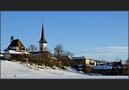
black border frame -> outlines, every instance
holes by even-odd
[[[43,2],[43,1],[38,0],[34,1],[28,0],[25,1],[25,0],[20,1],[16,0],[2,0],[4,1],[0,1],[0,10],[3,11],[129,11],[129,9],[128,0],[120,0],[122,1],[116,0],[90,0],[86,1],[82,0],[76,1],[73,2],[73,0],[69,1],[53,0],[47,0]],[[99,80],[94,79],[82,80],[83,79],[70,80],[65,79],[65,80],[52,79],[45,80],[47,79],[39,80],[41,79],[29,80],[23,79],[19,80],[9,79],[0,79],[0,89],[5,89],[3,90],[10,89],[17,89],[35,89],[33,90],[40,89],[53,90],[57,89],[60,90],[64,89],[65,90],[70,89],[74,90],[89,89],[97,90],[95,89],[101,90],[106,89],[110,90],[111,89],[124,90],[129,87],[129,80],[111,80],[97,79]],[[0,36],[1,38],[1,34],[0,32]],[[129,17],[128,20],[129,22]],[[1,29],[0,31],[1,33]],[[1,42],[0,44],[1,46]]]
[[[62,10],[73,10],[71,11],[76,10],[91,10],[89,11],[94,10],[129,10],[128,0],[42,0],[44,1],[40,0],[35,0],[37,1],[33,0],[4,0],[0,2],[0,9],[3,10],[30,10],[28,11],[33,10],[31,11],[36,10],[57,10],[55,11]]]

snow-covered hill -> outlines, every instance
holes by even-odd
[[[25,64],[20,64],[19,62],[5,61],[1,60],[1,78],[4,79],[128,79],[128,76],[107,76],[91,75],[93,76],[79,72],[76,71],[69,68],[67,69],[69,70],[54,69],[48,68],[42,69],[31,67],[31,68],[27,66],[29,65]]]

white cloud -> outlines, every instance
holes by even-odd
[[[124,53],[128,53],[128,47],[122,46],[111,46],[109,47],[105,47],[95,48],[92,50],[102,53],[118,53],[116,54],[120,53],[120,54]]]
[[[128,56],[128,46],[108,46],[106,47],[102,47],[94,48],[86,49],[82,49],[82,50],[86,57],[87,56],[92,57],[100,59],[100,58],[103,59],[101,58],[109,59],[113,59],[113,60],[117,57],[123,59],[127,58]]]

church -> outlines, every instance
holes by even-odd
[[[33,52],[28,52],[31,53],[32,56],[37,57],[42,55],[43,54],[51,54],[48,50],[47,45],[47,41],[45,37],[44,27],[44,23],[42,26],[42,30],[41,35],[39,42],[39,51]]]
[[[12,37],[11,35],[10,42],[10,43],[8,47],[3,51],[5,51],[4,56],[4,58],[10,60],[15,59],[16,57],[25,56],[23,57],[27,58],[29,54],[26,50],[25,46],[23,44],[20,40],[21,39],[14,39],[13,35]]]
[[[41,36],[39,42],[39,51],[31,52],[29,52],[31,56],[30,57],[29,59],[31,63],[37,63],[41,65],[44,63],[48,63],[47,64],[49,63],[50,65],[50,62],[54,61],[52,60],[56,61],[57,59],[52,55],[54,54],[51,54],[48,50],[47,45],[47,41],[45,37],[44,27],[44,23],[42,26]]]
[[[29,53],[35,54],[48,52],[47,46],[47,42],[45,36],[44,28],[44,24],[43,23],[42,28],[41,37],[39,41],[39,51],[35,52],[31,52]]]
[[[20,39],[14,39],[13,35],[12,37],[11,35],[10,42],[9,46],[3,51],[5,51],[4,55],[5,59],[11,60],[12,59],[18,56],[22,56],[21,55],[25,57],[26,58],[28,58],[31,54],[31,56],[38,57],[44,54],[46,55],[50,55],[49,56],[54,58],[52,54],[48,51],[47,45],[47,41],[45,37],[44,26],[44,24],[42,24],[42,28],[41,35],[39,42],[39,51],[32,52],[28,52],[26,48],[23,43],[22,43]]]

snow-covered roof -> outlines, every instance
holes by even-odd
[[[13,50],[9,50],[5,53],[16,54],[22,54],[22,52],[20,52]]]
[[[15,39],[13,40],[12,40],[9,46],[5,49],[4,50],[5,52],[14,53],[20,54],[21,53],[15,51],[19,50],[21,50],[19,51],[24,50],[25,50],[25,47],[19,39]],[[11,50],[16,50],[14,51]],[[10,50],[12,51],[9,51]]]
[[[97,65],[99,66],[95,66],[94,69],[112,69],[112,66],[108,65]]]
[[[29,52],[25,51],[21,51],[11,50],[7,50],[6,53],[15,54],[31,54]]]
[[[83,57],[72,57],[72,59],[86,59],[86,58],[82,56]]]
[[[0,57],[3,57],[5,55],[1,54],[0,53]]]

